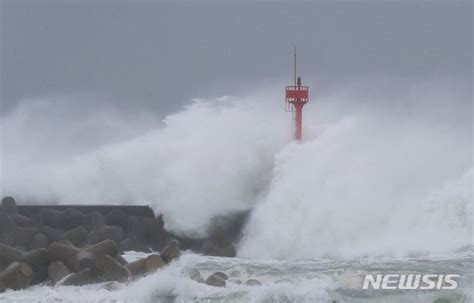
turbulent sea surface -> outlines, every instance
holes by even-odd
[[[79,287],[69,286],[37,286],[21,291],[8,291],[0,295],[0,302],[145,302],[274,302],[400,302],[435,303],[460,302],[465,303],[472,302],[473,264],[473,248],[471,247],[450,254],[400,258],[375,257],[339,260],[333,259],[303,259],[290,261],[276,260],[254,260],[235,258],[210,257],[187,253],[164,269],[129,284],[109,283]],[[458,274],[458,288],[454,290],[362,290],[363,276],[367,274],[383,273]],[[198,269],[204,278],[216,271],[223,271],[230,277],[226,288],[219,288],[200,283],[190,278],[191,269]],[[262,286],[249,286],[237,283],[237,279],[245,282],[248,279],[258,279]],[[128,252],[125,257],[130,261],[143,256],[143,253]]]

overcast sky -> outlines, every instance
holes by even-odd
[[[175,3],[156,1],[140,2],[130,1],[10,1],[2,0],[1,5],[1,98],[3,111],[11,109],[20,99],[62,94],[90,93],[102,96],[124,109],[151,109],[163,113],[172,111],[194,97],[237,93],[245,86],[258,86],[291,80],[292,46],[297,45],[300,56],[301,73],[304,77],[317,80],[312,85],[313,91],[336,85],[352,78],[380,75],[417,78],[448,77],[472,81],[472,2],[386,1],[312,1],[301,3],[290,1],[253,3],[234,1],[225,3],[201,1]]]

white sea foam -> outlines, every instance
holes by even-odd
[[[105,283],[80,287],[68,286],[34,286],[21,291],[8,291],[0,295],[0,300],[7,300],[13,302],[59,302],[63,301],[72,302],[126,302],[130,303],[165,302],[270,302],[275,300],[282,302],[329,302],[332,292],[336,285],[333,280],[328,277],[294,279],[283,282],[276,282],[276,279],[265,281],[263,286],[258,287],[232,283],[227,283],[227,287],[223,288],[210,286],[190,279],[183,273],[189,268],[199,268],[205,278],[211,273],[200,267],[210,267],[217,271],[220,265],[226,263],[226,259],[213,258],[209,260],[193,254],[185,254],[181,259],[161,270],[129,284],[113,283]],[[234,272],[227,271],[231,278],[238,278],[235,273],[241,268],[245,272],[246,263],[241,264],[234,260]],[[259,273],[255,272],[251,277],[259,279]],[[128,255],[128,259],[134,259],[135,255]],[[242,278],[246,276],[238,276]]]
[[[379,258],[344,260],[321,259],[315,260],[282,261],[276,260],[251,260],[234,258],[207,257],[185,252],[181,258],[165,268],[131,283],[105,283],[78,287],[70,286],[51,286],[47,285],[35,286],[19,291],[10,291],[0,294],[0,302],[30,302],[35,303],[74,302],[133,303],[178,302],[306,302],[316,303],[349,302],[432,302],[438,298],[449,298],[450,302],[470,302],[472,274],[469,267],[472,258],[463,254],[457,255],[445,255],[445,260],[433,259],[397,259]],[[381,292],[375,295],[361,288],[364,274],[378,272],[382,268],[393,271],[407,270],[417,264],[423,264],[423,271],[436,272],[440,270],[460,273],[459,289],[446,293],[441,291]],[[204,279],[214,271],[224,271],[230,278],[225,288],[213,287],[190,279],[185,273],[191,269],[198,269]],[[244,282],[248,279],[257,279],[262,282],[262,286],[249,286],[232,282],[237,279]],[[124,256],[130,261],[143,256],[143,253],[128,253]]]

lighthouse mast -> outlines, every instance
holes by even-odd
[[[301,86],[301,77],[297,77],[296,66],[296,48],[294,48],[294,84],[285,87],[285,101],[287,105],[286,107],[289,108],[294,109],[295,114],[294,137],[296,141],[300,142],[302,138],[302,114],[303,106],[308,102],[309,88],[308,86]]]

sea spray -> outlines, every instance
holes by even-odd
[[[15,196],[20,203],[36,202],[83,203],[91,204],[120,203],[150,204],[157,213],[163,213],[167,229],[199,236],[206,232],[209,221],[213,216],[233,211],[250,209],[255,205],[257,198],[270,179],[274,153],[287,143],[291,132],[286,114],[282,111],[277,98],[266,94],[239,98],[220,98],[216,100],[195,100],[181,111],[167,116],[163,122],[164,126],[153,129],[142,127],[143,132],[135,137],[105,144],[98,144],[95,149],[90,146],[74,149],[61,146],[64,152],[56,150],[50,151],[49,140],[47,136],[35,144],[36,149],[29,146],[29,129],[36,127],[27,121],[41,121],[40,125],[48,123],[48,107],[54,107],[54,103],[32,100],[30,106],[26,101],[22,107],[2,118],[2,126],[5,136],[2,157],[2,193]],[[97,121],[91,117],[83,121],[100,127],[101,115]],[[141,128],[139,122],[132,120],[129,128]],[[40,117],[36,117],[37,111],[28,108],[42,107]],[[50,131],[50,136],[54,138],[54,127],[44,128]],[[69,125],[66,120],[60,126],[67,129]],[[58,117],[54,116],[54,123],[59,124]],[[76,145],[74,138],[66,138]]]
[[[370,80],[323,93],[315,90],[305,112],[304,140],[302,144],[291,143],[291,114],[284,112],[282,94],[277,88],[241,96],[195,100],[180,111],[166,116],[161,126],[149,114],[130,117],[105,106],[95,114],[86,110],[71,114],[65,106],[55,110],[65,97],[24,100],[19,107],[1,116],[2,142],[1,194],[13,195],[21,202],[85,203],[89,204],[120,203],[150,204],[158,214],[163,212],[167,229],[193,236],[205,235],[211,217],[232,211],[254,209],[240,246],[242,256],[257,258],[265,257],[286,258],[316,257],[327,255],[402,254],[453,249],[470,243],[472,192],[469,186],[472,182],[472,139],[470,90],[466,84],[441,81],[407,83],[396,79]]]
[[[255,258],[309,258],[325,256],[344,257],[371,255],[391,255],[424,254],[451,250],[471,245],[472,233],[472,135],[469,100],[457,91],[450,92],[438,87],[426,85],[411,88],[409,94],[398,93],[395,97],[387,97],[382,101],[373,100],[371,95],[357,100],[357,93],[352,100],[333,100],[337,104],[344,102],[353,110],[320,127],[319,133],[308,137],[302,144],[289,144],[276,154],[272,180],[266,195],[253,212],[240,248],[240,256]],[[321,106],[327,109],[331,106],[327,103]],[[318,124],[317,119],[308,122]],[[317,110],[317,103],[311,110]]]

